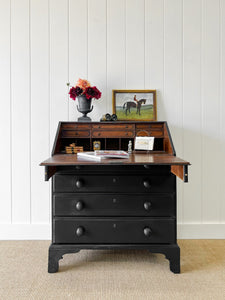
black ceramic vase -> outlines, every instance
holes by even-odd
[[[85,95],[79,95],[81,96],[77,96],[78,102],[77,110],[81,113],[83,114],[83,116],[78,118],[78,122],[90,122],[91,120],[91,118],[86,116],[88,115],[87,114],[91,112],[93,109],[93,104],[91,107],[92,99],[87,99]]]

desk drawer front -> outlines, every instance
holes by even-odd
[[[136,135],[139,136],[143,136],[158,137],[163,137],[163,132],[161,131],[150,130],[144,129],[139,129],[136,131]]]
[[[169,194],[152,194],[148,195],[136,194],[119,194],[89,194],[76,193],[72,194],[55,194],[53,197],[54,200],[53,211],[54,216],[171,216],[175,216],[175,198],[173,193]]]
[[[80,124],[66,123],[67,124],[62,124],[62,129],[79,129],[83,130],[86,129],[90,129],[91,127],[91,125],[89,124]]]
[[[131,243],[175,243],[175,220],[171,219],[164,219],[156,218],[158,219],[144,218],[140,219],[136,218],[129,218],[125,219],[117,218],[77,218],[55,218],[53,224],[55,233],[53,237],[53,243],[79,243],[83,244],[88,243],[124,243],[122,244]]]
[[[162,137],[164,136],[163,127],[163,125],[161,124],[137,124],[136,127],[136,135],[139,136],[147,136]]]
[[[92,132],[92,136],[95,138],[130,138],[134,137],[134,132],[132,131],[119,131],[114,130],[110,131],[97,131],[97,130]]]
[[[89,137],[90,135],[90,131],[86,130],[81,130],[77,131],[73,130],[63,130],[62,133],[62,137],[70,138],[79,137]]]
[[[162,193],[167,192],[171,192],[175,191],[175,176],[171,174],[172,175],[150,176],[129,176],[123,175],[119,176],[101,175],[83,175],[79,176],[75,175],[55,175],[53,178],[53,191],[56,192],[109,192],[140,193],[160,192]]]
[[[95,130],[93,129],[109,130],[125,130],[129,129],[133,130],[135,128],[134,124],[118,124],[114,123],[116,124],[100,124],[92,125],[92,129]]]
[[[164,126],[163,124],[136,124],[136,129],[149,129],[158,130],[162,130]]]

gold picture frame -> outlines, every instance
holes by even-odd
[[[157,119],[156,91],[157,90],[112,90],[112,102],[113,114],[117,115],[118,120],[125,121],[125,120],[130,121],[156,121]]]

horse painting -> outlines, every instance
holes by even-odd
[[[124,103],[123,108],[124,110],[125,108],[125,112],[126,116],[128,111],[130,113],[131,111],[130,110],[132,107],[137,108],[136,114],[142,115],[141,114],[141,108],[142,104],[145,104],[146,103],[146,99],[142,99],[138,100],[136,98],[136,94],[134,97],[134,101],[136,102],[129,101]]]
[[[123,106],[123,109],[125,109],[125,112],[126,116],[128,111],[130,114],[131,111],[129,110],[133,107],[136,108],[137,106],[135,102],[127,101],[129,102],[125,102]]]
[[[137,102],[137,112],[136,113],[140,115],[141,115],[141,111],[140,113],[141,109],[141,105],[146,103],[146,99],[139,99],[141,100],[136,100]]]

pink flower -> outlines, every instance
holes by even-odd
[[[79,78],[76,84],[76,86],[77,86],[84,90],[88,87],[90,87],[90,82],[84,79],[81,79]]]

